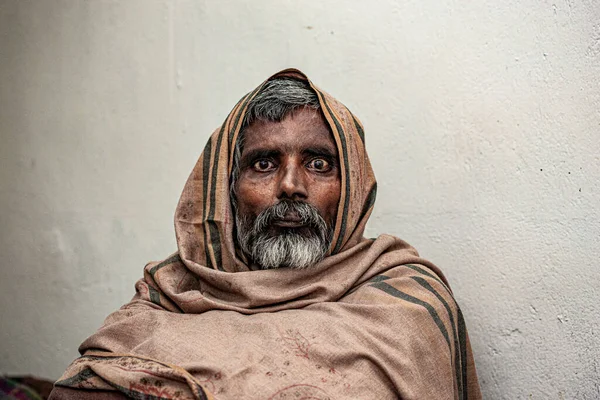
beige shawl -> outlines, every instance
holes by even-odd
[[[232,210],[229,201],[229,182],[233,151],[249,101],[263,85],[241,99],[221,126],[211,137],[185,185],[175,216],[178,252],[163,261],[147,264],[132,301],[108,317],[101,329],[80,346],[81,357],[74,361],[55,385],[92,390],[116,390],[134,398],[171,399],[481,399],[464,319],[441,272],[402,240],[385,234],[375,239],[365,239],[362,234],[375,202],[376,182],[365,150],[363,128],[357,118],[342,104],[312,84],[302,72],[291,69],[275,74],[308,81],[318,96],[322,111],[331,129],[340,154],[341,194],[332,244],[327,257],[312,268],[251,271],[234,247]]]

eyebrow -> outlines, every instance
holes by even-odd
[[[255,160],[261,158],[276,158],[282,154],[281,150],[267,149],[262,149],[258,148],[250,151],[242,156],[242,161],[251,160]],[[321,156],[325,157],[336,158],[336,153],[331,149],[327,147],[319,146],[314,147],[310,147],[303,150],[301,154],[312,156]]]
[[[326,147],[311,147],[304,150],[303,153],[304,154],[312,156],[320,156],[335,159],[337,158],[335,151],[332,151],[330,148]]]

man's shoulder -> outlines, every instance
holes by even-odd
[[[407,305],[407,303],[418,306],[426,313],[441,312],[445,314],[456,315],[459,311],[451,290],[443,277],[431,266],[415,263],[408,263],[396,266],[374,276],[351,291],[342,300],[348,302],[371,303],[385,305]]]

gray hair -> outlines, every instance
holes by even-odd
[[[290,113],[299,108],[308,107],[316,110],[320,109],[320,104],[317,95],[307,82],[287,77],[283,77],[267,81],[261,89],[249,103],[248,108],[243,120],[239,136],[235,145],[230,182],[230,199],[234,212],[237,204],[236,193],[236,185],[239,175],[239,164],[244,144],[244,131],[253,122],[259,120],[277,122],[281,121]]]
[[[308,107],[319,110],[320,106],[317,95],[307,82],[302,81],[291,78],[277,78],[266,82],[262,89],[249,103],[247,111],[242,124],[242,130],[256,120],[261,120],[277,122],[281,121],[291,112],[300,107]]]

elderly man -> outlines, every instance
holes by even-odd
[[[362,236],[375,201],[376,183],[364,146],[364,131],[358,119],[343,105],[312,84],[305,75],[295,69],[277,73],[239,101],[221,127],[211,137],[184,188],[175,216],[178,252],[163,261],[146,265],[132,301],[107,318],[103,327],[80,346],[81,357],[74,361],[56,384],[54,398],[221,399],[481,399],[464,319],[440,270],[400,239],[386,234],[370,240]]]

